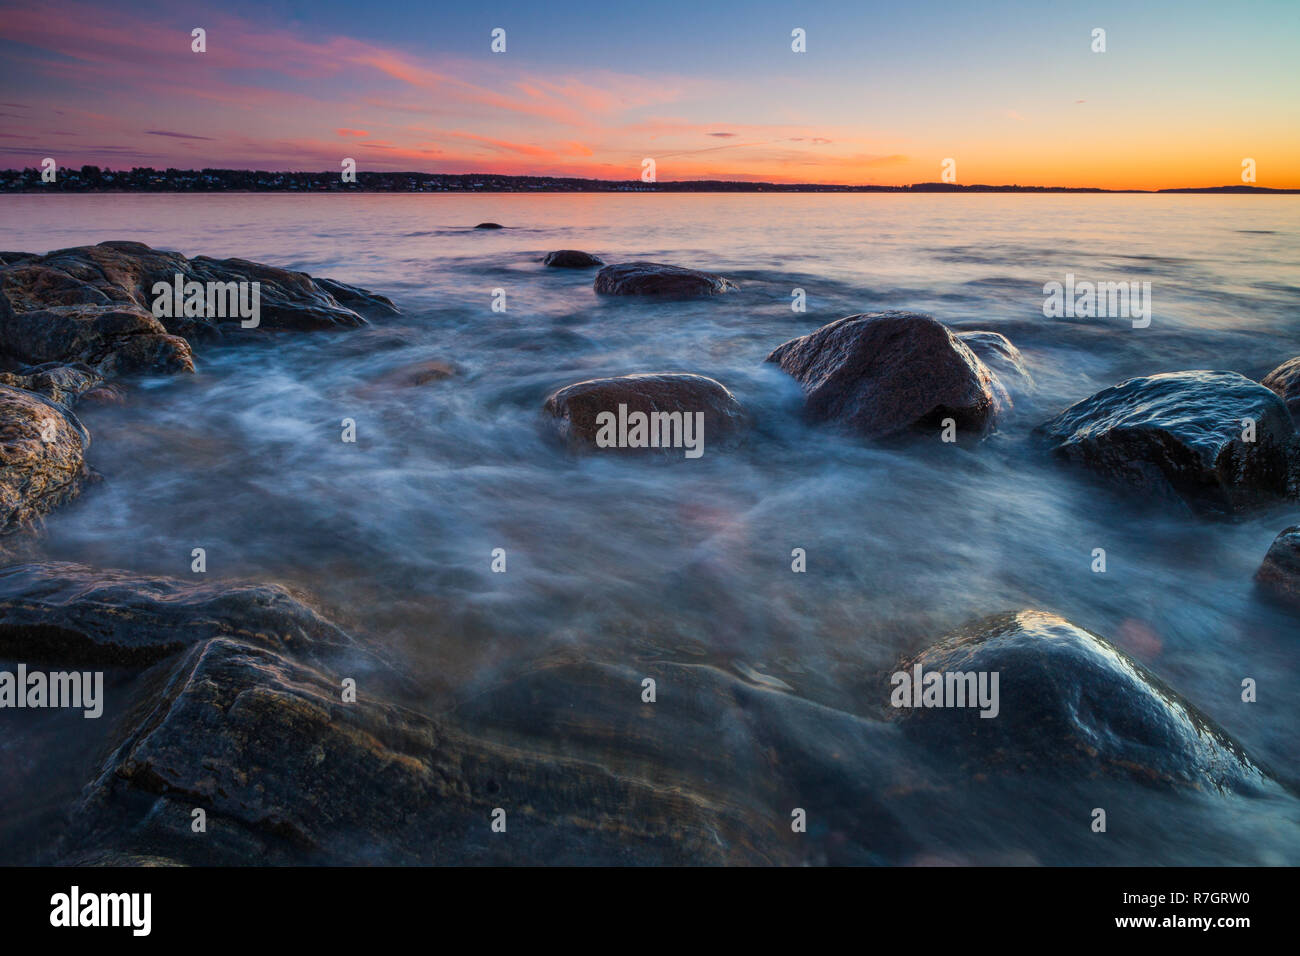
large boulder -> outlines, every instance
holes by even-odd
[[[560,250],[549,253],[544,260],[544,266],[556,268],[589,268],[606,265],[603,260],[591,254],[577,250]]]
[[[1103,390],[1069,408],[1039,428],[1059,456],[1084,465],[1111,480],[1186,502],[1192,509],[1213,512],[1232,512],[1295,495],[1297,443],[1296,429],[1283,401],[1273,392],[1235,372],[1187,371],[1135,378]],[[1253,428],[1254,441],[1246,440]]]
[[[814,420],[838,422],[868,437],[879,438],[921,427],[938,427],[944,419],[952,418],[959,430],[982,433],[993,425],[1005,392],[981,359],[943,324],[924,314],[890,311],[849,316],[835,321],[809,334],[780,345],[767,358],[795,378],[805,391],[807,412]]]
[[[688,298],[715,295],[739,289],[733,281],[719,275],[671,265],[639,261],[605,266],[594,279],[594,291],[601,294],[647,296],[667,298]]]
[[[893,712],[910,736],[971,772],[1030,772],[1089,777],[1131,778],[1153,786],[1189,786],[1207,790],[1252,792],[1262,786],[1266,776],[1223,731],[1139,664],[1104,639],[1051,613],[1023,611],[974,623],[903,663],[891,679],[890,696],[898,694]],[[943,698],[945,706],[918,706],[916,695],[903,702],[901,687],[916,687],[918,674],[923,688],[928,674],[938,674],[944,688],[969,687],[969,675],[998,676],[996,706],[986,718],[976,706],[954,706],[957,697]]]
[[[746,422],[745,411],[728,389],[720,383],[704,376],[681,373],[655,373],[630,375],[579,382],[557,390],[545,400],[544,411],[564,442],[573,448],[597,447],[603,423],[607,429],[610,418],[600,418],[606,412],[617,422],[624,406],[629,426],[635,426],[634,412],[647,417],[646,440],[654,442],[639,447],[664,449],[662,438],[686,437],[686,427],[690,427],[692,440],[701,442],[700,449],[730,444],[740,433]],[[703,414],[703,433],[695,431],[696,413]],[[668,448],[678,448],[682,445],[669,443]],[[626,434],[632,436],[632,427],[627,427]],[[626,447],[638,447],[633,440]]]
[[[1300,524],[1283,530],[1272,543],[1256,576],[1256,580],[1267,593],[1283,602],[1300,609]]]
[[[241,259],[188,258],[178,253],[155,250],[139,242],[113,241],[61,250],[36,257],[18,257],[0,266],[0,289],[11,309],[0,303],[0,348],[31,361],[83,361],[98,365],[111,353],[130,351],[120,360],[121,371],[136,371],[152,363],[162,370],[183,370],[187,364],[174,342],[169,345],[175,355],[164,355],[166,343],[156,341],[171,335],[194,341],[240,328],[243,320],[226,297],[220,310],[213,294],[212,312],[225,311],[226,316],[177,314],[173,296],[171,314],[160,308],[155,318],[156,284],[172,287],[178,274],[182,281],[229,289],[228,283],[259,283],[259,328],[300,330],[353,327],[367,324],[360,312],[396,312],[389,300],[355,287]],[[142,346],[130,339],[144,336],[154,341]],[[63,346],[72,351],[54,355]],[[54,326],[44,332],[41,324]]]
[[[90,474],[83,458],[91,440],[89,434],[68,408],[38,393],[0,384],[0,534],[18,530],[78,493]]]
[[[78,306],[59,306],[16,313],[6,321],[0,321],[0,351],[30,363],[80,363],[90,366],[101,377],[140,373],[173,373],[194,371],[191,347],[186,338],[168,333],[163,323],[144,310],[133,305],[82,305]]]
[[[1300,420],[1300,355],[1284,363],[1270,373],[1260,383],[1277,394],[1286,402],[1293,418]]]

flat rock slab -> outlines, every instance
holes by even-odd
[[[1103,390],[1072,406],[1039,428],[1057,455],[1085,466],[1113,481],[1181,500],[1197,511],[1236,512],[1296,495],[1297,430],[1283,401],[1274,392],[1234,372],[1186,371],[1136,378]],[[1254,423],[1255,441],[1243,440],[1248,421]]]
[[[869,438],[881,438],[918,428],[939,428],[945,418],[953,419],[958,430],[982,433],[992,427],[1006,391],[972,349],[940,322],[927,315],[905,312],[883,312],[848,316],[776,348],[767,358],[792,376],[804,388],[806,411],[813,420],[839,423]]]
[[[1271,545],[1261,566],[1257,572],[1256,579],[1260,586],[1273,597],[1300,610],[1300,525],[1287,528],[1278,535]]]
[[[627,413],[641,413],[649,417],[651,433],[661,438],[666,426],[670,435],[684,434],[685,417],[703,413],[703,448],[727,446],[739,436],[748,421],[744,409],[725,386],[709,377],[683,373],[652,373],[597,379],[573,384],[555,391],[545,401],[544,412],[564,442],[574,448],[596,448],[603,412],[618,418],[620,405],[625,406]],[[677,446],[665,446],[658,450],[675,451]]]
[[[690,298],[722,294],[739,288],[734,282],[720,275],[669,265],[647,262],[632,262],[607,266],[598,273],[594,282],[594,291],[599,294],[633,296],[650,296],[668,298]]]
[[[983,717],[975,706],[898,707],[894,712],[910,736],[949,755],[970,771],[1029,771],[1076,776],[1125,777],[1153,786],[1189,786],[1207,790],[1254,792],[1263,786],[1267,778],[1230,737],[1138,663],[1100,637],[1057,616],[1039,611],[1023,611],[974,623],[903,663],[897,672],[913,676],[919,666],[921,674],[998,674],[998,709],[995,717]]]
[[[210,638],[226,636],[297,654],[309,660],[336,653],[362,653],[350,636],[279,586],[197,583],[94,568],[72,563],[54,562],[18,565],[0,569],[0,653],[35,663],[67,663],[82,666],[144,666]]]
[[[147,856],[195,864],[324,863],[448,864],[542,862],[557,864],[672,863],[733,863],[742,859],[727,846],[756,843],[730,810],[571,758],[536,754],[505,743],[472,738],[435,720],[368,696],[366,680],[358,681],[358,700],[344,703],[339,690],[346,671],[324,672],[259,646],[219,637],[196,645],[180,659],[153,706],[145,705],[71,819],[59,857],[65,862]],[[190,831],[191,809],[205,808],[208,832],[199,840]],[[505,809],[506,834],[491,832],[495,808]]]

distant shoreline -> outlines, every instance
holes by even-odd
[[[761,193],[903,193],[1143,194],[1300,195],[1300,189],[1237,185],[1148,189],[1111,189],[1084,187],[925,183],[898,185],[788,184],[715,180],[654,182],[601,180],[555,177],[454,174],[357,172],[355,182],[343,183],[339,172],[280,172],[212,169],[188,170],[141,168],[117,172],[92,166],[59,169],[55,183],[42,182],[40,169],[0,170],[0,195],[43,192],[74,193],[354,193]]]

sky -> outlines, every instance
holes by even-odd
[[[804,183],[897,184],[940,180],[947,159],[958,183],[1154,188],[1242,183],[1242,160],[1253,159],[1257,186],[1300,188],[1300,2],[981,2],[710,3],[706,0],[492,2],[229,1],[220,3],[0,0],[0,168],[36,167],[48,155],[64,166],[338,170],[347,156],[363,171],[469,172],[635,179],[652,158],[658,180],[719,179]],[[206,30],[206,53],[192,52],[191,30]],[[794,29],[804,30],[806,52],[792,51]],[[491,50],[495,29],[505,30],[505,52]],[[1095,29],[1105,30],[1105,52],[1093,52]]]

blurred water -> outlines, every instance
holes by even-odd
[[[1030,428],[1071,403],[1131,375],[1196,368],[1232,369],[1257,378],[1300,350],[1300,217],[1292,197],[1147,196],[635,195],[20,196],[1,201],[6,247],[31,252],[125,238],[194,255],[239,256],[331,277],[389,295],[405,313],[361,331],[274,336],[246,345],[199,348],[197,376],[142,382],[124,406],[78,409],[94,438],[88,459],[107,481],[50,516],[40,552],[52,558],[187,577],[192,547],[207,548],[209,576],[278,581],[310,590],[329,613],[406,657],[437,711],[478,678],[569,645],[606,660],[703,660],[855,714],[873,712],[871,674],[971,617],[1028,606],[1056,612],[1115,641],[1225,727],[1286,780],[1298,757],[1296,620],[1258,600],[1251,578],[1275,534],[1300,516],[1286,508],[1227,522],[1193,518],[1058,466],[1029,439]],[[1022,349],[1038,386],[983,444],[875,446],[800,421],[797,388],[763,359],[775,345],[843,315],[886,308],[921,309],[959,328],[1002,330]],[[570,456],[544,439],[539,406],[552,388],[600,375],[663,370],[701,373],[723,381],[754,414],[758,427],[744,446],[689,462]],[[560,247],[588,250],[610,261],[649,259],[724,272],[742,291],[707,301],[664,304],[595,297],[591,271],[543,269],[540,257]],[[1069,273],[1081,279],[1152,282],[1153,321],[1145,330],[1118,319],[1045,320],[1042,286]],[[432,358],[456,365],[455,378],[412,388],[391,384],[388,373]],[[1232,849],[1170,848],[1168,834],[1151,837],[1156,860],[1213,862]],[[1251,839],[1295,862],[1300,845],[1293,819]],[[1249,675],[1262,687],[1258,704],[1240,703],[1240,680]],[[808,550],[808,574],[790,573],[793,547]],[[509,573],[489,573],[490,552],[505,547]],[[1106,548],[1108,573],[1090,572],[1092,548]],[[343,418],[356,419],[358,443],[339,441]],[[791,312],[793,288],[806,289],[808,312]],[[508,312],[490,311],[496,287],[506,290]],[[472,231],[481,220],[506,224],[501,231]]]

